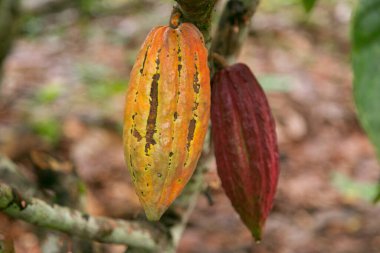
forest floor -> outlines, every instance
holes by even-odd
[[[319,2],[316,9],[308,16],[297,1],[274,4],[262,3],[251,25],[249,37],[244,45],[238,61],[248,64],[266,89],[276,121],[281,157],[281,173],[274,207],[267,222],[263,239],[260,244],[253,243],[249,231],[244,227],[221,189],[214,161],[210,166],[206,178],[213,205],[202,195],[199,199],[179,246],[178,252],[185,253],[380,253],[380,206],[371,203],[376,182],[380,176],[380,168],[373,148],[364,134],[356,117],[352,94],[352,74],[350,64],[349,23],[352,6],[349,0]],[[130,182],[129,176],[124,164],[121,136],[124,100],[129,74],[138,49],[145,36],[153,26],[166,24],[171,8],[171,1],[151,1],[148,9],[137,4],[123,11],[83,18],[73,8],[37,17],[28,17],[6,63],[0,103],[0,152],[16,162],[30,178],[35,178],[30,163],[30,152],[43,150],[72,163],[87,187],[85,210],[91,214],[125,218],[135,217],[141,213],[141,208]],[[41,253],[41,246],[33,227],[22,222],[14,222],[5,228],[5,217],[0,217],[0,231],[13,230],[16,252]],[[107,252],[123,252],[123,247],[107,247]]]

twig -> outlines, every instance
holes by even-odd
[[[211,56],[213,60],[214,64],[214,66],[216,66],[221,69],[227,67],[228,65],[228,64],[225,58],[217,53],[213,52]]]
[[[156,250],[162,247],[166,247],[166,237],[162,236],[162,232],[150,225],[132,221],[126,221],[101,217],[93,217],[78,211],[56,205],[51,206],[43,201],[35,198],[26,198],[17,192],[17,191],[6,184],[0,182],[0,210],[11,217],[23,220],[41,227],[53,229],[83,238],[108,243],[124,244],[151,250]]]

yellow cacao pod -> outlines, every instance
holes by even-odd
[[[131,72],[129,85],[126,96],[123,139],[126,164],[132,177],[137,194],[149,220],[158,220],[169,206],[181,192],[193,173],[200,155],[208,125],[210,106],[210,80],[207,62],[207,54],[202,35],[196,27],[189,23],[183,23],[174,28],[167,26],[156,27],[149,33],[139,52],[134,66]]]

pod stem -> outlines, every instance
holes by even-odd
[[[169,22],[169,26],[174,29],[178,28],[178,27],[182,22],[182,14],[180,10],[176,7],[173,7],[173,10],[171,14]]]
[[[212,58],[215,68],[216,71],[223,69],[229,66],[229,65],[226,59],[221,55],[217,53],[213,52],[212,54]]]

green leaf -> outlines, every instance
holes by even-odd
[[[364,0],[360,1],[352,22],[352,39],[354,51],[359,50],[363,48],[365,52],[366,51],[364,47],[375,45],[379,43],[380,31],[380,0]]]
[[[308,12],[309,13],[314,7],[317,1],[318,0],[302,0],[304,8],[305,8],[306,12]]]
[[[91,86],[89,86],[89,92],[90,96],[94,99],[107,99],[112,96],[118,94],[120,94],[124,92],[126,87],[127,81],[123,80],[116,79],[107,81],[109,80],[103,82],[95,83]]]
[[[374,199],[375,204],[376,203],[380,201],[380,184],[379,182],[378,187],[377,194],[375,198]]]
[[[352,62],[354,74],[354,97],[360,122],[377,151],[378,158],[380,158],[380,13],[380,0],[363,0],[360,1],[352,22]],[[380,188],[378,191],[380,196]]]
[[[48,104],[53,102],[60,96],[62,91],[62,87],[57,83],[53,83],[49,84],[40,88],[36,94],[36,99],[39,103]]]
[[[32,124],[32,128],[35,133],[40,136],[49,143],[53,144],[53,145],[57,144],[59,140],[61,137],[61,124],[58,120],[54,119],[42,119],[31,123]]]
[[[265,91],[270,92],[287,92],[291,91],[293,87],[294,81],[292,77],[288,75],[276,74],[270,74],[268,75],[263,75],[258,78],[261,85]]]
[[[369,201],[373,200],[375,198],[377,187],[377,185],[373,183],[368,183],[364,182],[356,181],[346,175],[339,172],[335,172],[332,176],[332,183],[338,191],[342,193],[346,198],[355,199],[363,199]]]

